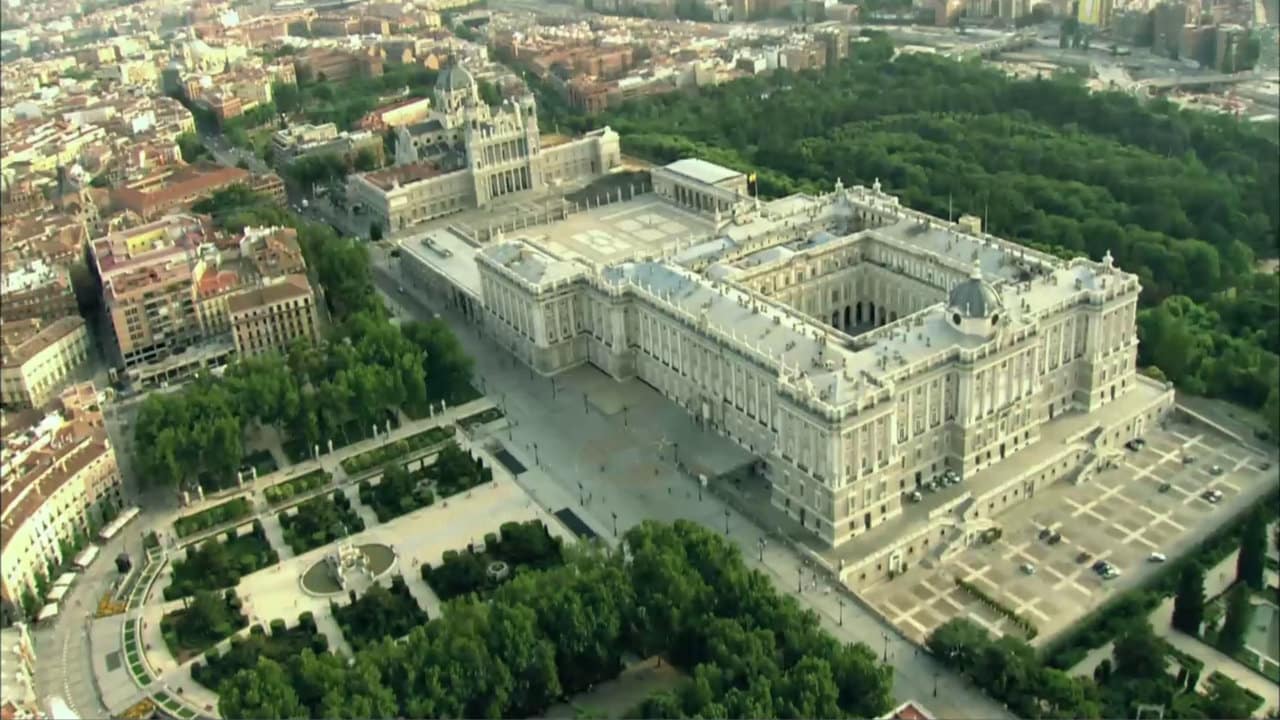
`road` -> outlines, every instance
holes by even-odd
[[[650,492],[615,473],[597,473],[576,460],[583,456],[586,435],[628,438],[631,450],[654,441],[663,428],[632,423],[624,430],[625,418],[590,414],[591,429],[569,434],[563,430],[582,419],[584,392],[572,386],[572,379],[558,380],[559,393],[553,391],[549,382],[541,378],[532,379],[526,366],[511,363],[509,354],[478,333],[450,309],[434,307],[410,285],[400,292],[401,281],[385,246],[373,251],[374,283],[396,315],[427,319],[438,314],[453,327],[463,347],[476,361],[476,374],[491,397],[501,395],[509,419],[516,426],[506,447],[538,470],[520,475],[520,481],[535,498],[579,496],[583,485],[603,497],[574,509],[596,528],[610,528],[615,512],[619,529],[646,519],[690,518],[714,528],[728,525],[746,561],[772,578],[779,590],[796,596],[802,605],[816,611],[826,629],[845,642],[863,642],[895,666],[895,698],[921,701],[942,718],[1012,718],[1008,711],[916,649],[892,627],[838,591],[830,591],[828,577],[815,574],[802,557],[779,543],[767,544],[762,553],[758,542],[768,533],[708,493],[705,499],[693,500],[697,484],[671,466],[662,477],[654,466],[656,488],[667,485],[668,493]],[[537,458],[574,458],[547,466]],[[597,430],[604,425],[615,425],[611,430]],[[540,486],[542,482],[554,483],[555,487]]]
[[[242,161],[248,164],[250,171],[256,174],[262,174],[270,172],[271,168],[252,152],[232,146],[223,135],[210,135],[201,135],[201,142],[218,164],[229,167],[238,166]]]

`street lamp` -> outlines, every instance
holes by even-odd
[[[760,562],[763,563],[763,559],[765,547],[767,542],[765,538],[762,535],[758,540],[759,556]]]
[[[628,416],[628,408],[625,404],[622,409],[624,420],[624,427],[629,427]]]
[[[540,462],[537,443],[533,443],[532,445],[535,456],[535,465],[540,466]]]
[[[839,614],[838,625],[843,627],[843,608],[845,604],[844,598],[842,596],[838,598]]]
[[[584,414],[589,414],[588,401],[588,392],[583,392],[583,398]]]
[[[936,669],[933,674],[933,697],[937,698],[938,692],[938,685],[939,673]]]
[[[797,592],[801,594],[803,593],[803,566],[797,566]]]
[[[728,537],[730,530],[729,525],[730,511],[727,507],[724,511],[725,521],[725,533]]]
[[[679,447],[679,443],[675,442],[673,445],[673,462],[678,468],[679,464],[679,458],[678,453]]]
[[[557,390],[556,379],[553,375],[550,379],[553,398],[553,402],[557,397]]]
[[[889,636],[885,633],[881,633],[884,641],[883,662],[887,663],[888,659],[888,652]]]
[[[616,512],[611,512],[613,523],[613,532],[615,537],[619,536],[618,535],[617,522],[617,516]]]
[[[580,480],[577,484],[578,484],[580,495],[580,507],[585,505],[585,501],[584,488],[583,484]]]

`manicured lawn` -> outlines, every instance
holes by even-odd
[[[248,637],[239,637],[232,640],[230,647],[224,655],[215,651],[208,652],[203,663],[198,661],[192,664],[191,671],[193,679],[215,692],[222,682],[239,671],[255,667],[259,657],[265,657],[287,666],[291,660],[309,648],[318,654],[328,651],[328,642],[324,635],[318,633],[311,613],[302,613],[299,624],[292,628],[284,629],[282,620],[272,620],[270,635],[259,625],[253,626]]]
[[[222,537],[211,538],[200,544],[197,548],[189,549],[187,559],[173,562],[173,581],[163,592],[165,600],[172,600],[191,595],[200,590],[215,590],[235,586],[242,577],[279,562],[278,552],[270,546],[260,522],[254,521],[254,532],[222,542]]]
[[[455,431],[454,426],[444,426],[430,429],[346,459],[342,461],[342,467],[351,476],[399,459],[413,452],[436,445],[452,437]]]
[[[364,521],[351,509],[349,499],[340,491],[336,491],[331,495],[323,495],[307,501],[297,506],[297,513],[291,516],[281,513],[279,517],[284,531],[284,538],[296,554],[303,553],[364,529]]]
[[[297,496],[327,485],[332,480],[332,476],[321,468],[308,473],[268,487],[264,491],[265,498],[273,505],[283,503]]]
[[[371,643],[387,638],[397,638],[408,634],[413,628],[426,623],[429,618],[410,593],[402,576],[398,575],[393,578],[391,589],[375,584],[354,602],[345,606],[332,605],[333,615],[347,640],[355,650],[359,650]]]
[[[185,537],[210,528],[247,517],[252,513],[252,505],[247,497],[238,497],[228,501],[206,509],[194,514],[182,517],[174,522],[175,531],[178,537]]]
[[[475,554],[469,550],[444,552],[442,565],[435,568],[428,564],[422,564],[422,576],[441,600],[449,600],[472,592],[485,593],[502,583],[488,576],[489,565],[495,561],[505,562],[509,568],[508,578],[521,568],[544,569],[560,565],[563,561],[562,539],[552,536],[538,520],[521,523],[506,523],[501,526],[499,536],[489,532],[485,537],[485,552]]]

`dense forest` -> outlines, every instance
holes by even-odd
[[[759,175],[760,192],[767,196],[829,189],[835,180],[868,185],[877,179],[909,205],[939,216],[967,213],[985,218],[990,231],[1066,257],[1082,254],[1098,259],[1109,249],[1121,268],[1138,274],[1144,287],[1140,317],[1141,363],[1189,392],[1232,400],[1262,410],[1280,433],[1280,277],[1259,270],[1258,259],[1276,258],[1280,208],[1280,149],[1275,138],[1231,117],[1183,111],[1162,100],[1145,103],[1122,93],[1092,93],[1072,74],[1019,81],[980,64],[924,55],[893,56],[892,45],[880,34],[856,41],[852,59],[823,71],[777,72],[687,94],[647,97],[591,118],[575,115],[553,97],[544,102],[550,123],[577,130],[607,124],[622,134],[625,152],[661,163],[693,155]]]

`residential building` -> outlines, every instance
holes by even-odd
[[[89,359],[90,340],[86,322],[78,315],[59,319],[47,324],[35,319],[5,324],[0,350],[0,403],[6,407],[39,407],[48,402]]]
[[[314,292],[304,274],[293,274],[281,277],[260,286],[242,291],[231,297],[228,304],[236,351],[240,356],[253,356],[272,351],[284,353],[295,340],[300,339],[310,344],[316,342],[320,337]]]
[[[382,59],[374,53],[364,54],[321,48],[312,48],[295,60],[295,71],[298,78],[305,80],[316,80],[320,79],[336,82],[341,82],[358,77],[378,77],[382,75]]]
[[[166,212],[192,204],[217,191],[238,184],[243,184],[279,199],[283,197],[283,182],[275,174],[255,175],[239,167],[221,167],[209,165],[192,165],[185,167],[168,169],[112,191],[112,199],[119,207],[135,212],[145,220],[153,219]]]
[[[250,261],[257,275],[271,278],[299,274],[305,275],[307,271],[305,259],[297,238],[297,231],[292,228],[268,227],[246,227],[239,243],[240,256]]]
[[[363,130],[380,131],[390,128],[413,124],[425,120],[431,112],[431,101],[427,98],[412,98],[384,107],[373,110],[360,120],[359,127]]]
[[[102,292],[103,309],[112,330],[115,363],[125,369],[162,360],[196,345],[204,336],[204,325],[198,307],[197,286],[202,248],[213,249],[207,242],[208,230],[200,218],[184,215],[172,215],[146,225],[110,234],[93,242],[90,251]]]
[[[119,508],[122,503],[121,479],[115,455],[103,421],[96,390],[90,382],[65,389],[58,399],[41,409],[7,414],[0,418],[0,429],[5,449],[0,478],[0,599],[8,606],[30,614],[38,610],[43,599],[36,596],[37,576],[48,578],[51,571],[72,559],[63,554],[76,538],[88,535],[91,519],[101,520],[104,506]]]
[[[66,265],[52,263],[42,258],[35,258],[18,267],[6,268],[0,279],[0,320],[6,323],[31,319],[52,322],[64,317],[77,315],[78,311],[70,270]]]
[[[1166,0],[1155,7],[1153,15],[1153,32],[1152,51],[1157,54],[1176,59],[1182,55],[1180,46],[1183,29],[1187,21],[1187,8],[1185,3],[1178,1]]]
[[[513,231],[512,238],[475,246],[446,226],[400,242],[406,284],[429,283],[502,346],[546,376],[589,362],[617,379],[638,378],[685,409],[703,428],[722,434],[759,459],[754,470],[771,486],[771,502],[779,517],[823,547],[840,580],[858,588],[882,581],[925,557],[944,557],[978,541],[995,516],[1064,477],[1083,483],[1119,455],[1121,445],[1155,424],[1174,406],[1172,386],[1136,374],[1138,277],[1116,268],[1111,258],[1064,260],[903,206],[877,184],[761,201],[744,193],[749,180],[741,173],[694,159],[651,170],[653,194],[576,214],[553,225]]]
[[[334,154],[345,157],[356,155],[361,149],[367,149],[381,160],[384,151],[381,137],[367,130],[360,130],[352,132],[338,130],[337,126],[332,123],[314,125],[303,123],[273,133],[271,144],[274,155],[280,162],[288,162],[304,156],[320,154]]]
[[[5,669],[0,675],[0,717],[14,720],[45,717],[35,689],[35,667],[37,658],[26,622],[17,622],[11,625],[6,622],[4,627],[0,629],[0,666]]]
[[[544,148],[532,95],[491,108],[481,101],[474,78],[459,64],[440,74],[434,93],[434,110],[428,123],[434,142],[456,150],[466,160],[463,168],[446,172],[438,162],[423,163],[419,156],[421,145],[406,126],[397,129],[396,160],[398,167],[348,178],[348,202],[354,216],[363,216],[369,224],[394,232],[435,217],[468,208],[486,207],[501,197],[527,192],[538,192],[551,185],[582,180],[609,172],[621,164],[619,136],[607,127],[576,140]]]

